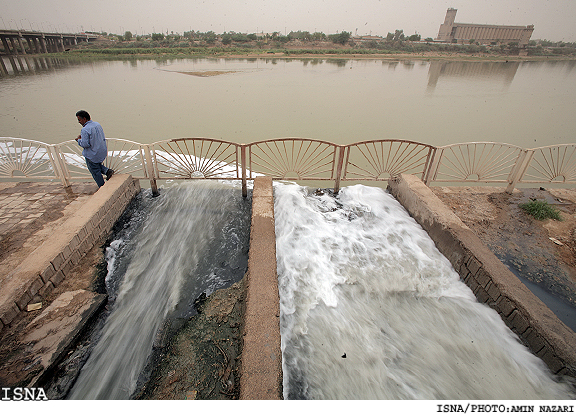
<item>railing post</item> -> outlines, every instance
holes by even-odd
[[[241,154],[242,186],[242,195],[245,199],[247,196],[247,189],[246,158],[246,145],[242,144],[244,145],[241,145]]]
[[[506,193],[511,194],[517,183],[521,180],[525,173],[532,159],[534,154],[534,150],[524,150],[518,158],[516,163],[512,170],[511,175],[512,176],[509,180],[509,183],[506,189]]]
[[[153,164],[149,145],[143,145],[144,149],[146,162],[146,167],[150,183],[153,196],[157,196],[159,194],[158,191],[156,180],[154,173],[154,168]]]
[[[336,171],[336,175],[334,188],[334,192],[336,195],[339,191],[342,172],[343,163],[345,150],[347,148],[344,146],[338,146],[339,148],[339,153],[337,163]]]
[[[55,172],[60,178],[62,183],[65,188],[70,186],[70,178],[68,177],[67,170],[65,166],[64,157],[60,149],[60,145],[52,145],[48,147],[50,158],[53,168]]]
[[[429,186],[431,182],[435,177],[437,173],[438,167],[443,153],[443,149],[438,148],[434,148],[434,151],[432,159],[430,164],[427,170],[428,170],[426,174],[424,183],[428,186]]]

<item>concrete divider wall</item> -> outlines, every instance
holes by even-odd
[[[58,232],[52,235],[40,246],[36,249],[13,271],[8,275],[0,297],[0,332],[17,317],[19,313],[26,310],[28,305],[36,296],[45,297],[56,287],[60,284],[83,257],[94,245],[102,243],[109,234],[114,224],[132,199],[140,190],[140,183],[129,175],[117,174],[94,194],[90,198],[79,211],[75,212],[63,225]]]
[[[537,356],[543,360],[554,374],[576,377],[576,334],[556,317],[553,312],[536,297],[480,240],[421,180],[411,175],[402,175],[389,181],[388,190],[408,211],[415,220],[426,230],[438,248],[449,260],[462,279],[472,290],[479,301],[485,303],[498,312],[503,320]]]
[[[276,261],[273,187],[271,177],[259,177],[254,180],[252,200],[252,216],[246,292],[240,386],[240,399],[282,399],[282,357],[281,350],[279,297]]]

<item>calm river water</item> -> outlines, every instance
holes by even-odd
[[[243,143],[282,137],[305,137],[343,144],[372,139],[397,138],[437,145],[476,141],[495,141],[518,145],[526,148],[575,142],[576,120],[572,113],[576,107],[576,61],[534,62],[482,62],[406,60],[397,61],[365,59],[205,59],[81,61],[48,58],[4,59],[7,72],[0,75],[0,135],[57,143],[76,137],[80,129],[75,116],[77,109],[87,109],[103,126],[107,136],[147,143],[178,137],[208,137]]]

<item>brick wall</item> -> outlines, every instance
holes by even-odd
[[[17,317],[19,313],[26,310],[28,305],[36,295],[45,297],[66,278],[87,252],[96,244],[100,244],[108,237],[113,225],[123,212],[131,200],[140,190],[139,182],[128,175],[118,174],[97,191],[82,207],[64,223],[57,233],[52,235],[26,258],[14,271],[9,274],[0,299],[0,331]]]
[[[554,374],[576,377],[576,334],[556,317],[553,312],[534,295],[479,239],[420,179],[410,175],[402,175],[389,181],[388,190],[408,211],[411,215],[428,233],[438,248],[449,260],[462,279],[473,291],[479,302],[485,303],[498,312],[507,326],[517,334],[527,347],[544,361]]]

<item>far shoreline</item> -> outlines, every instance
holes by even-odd
[[[307,42],[292,40],[286,43],[270,41],[262,42],[255,41],[225,44],[220,41],[209,43],[204,41],[192,40],[133,41],[114,40],[101,37],[93,42],[74,45],[62,52],[25,56],[62,57],[85,59],[103,58],[105,59],[210,58],[241,59],[302,59],[379,60],[384,61],[407,60],[480,61],[509,62],[540,61],[576,61],[576,47],[533,47],[521,48],[512,45],[446,44],[407,41],[397,42],[380,42],[339,44],[329,41],[317,41]]]
[[[0,55],[0,57],[20,58],[25,57],[61,58],[100,59],[156,59],[160,57],[173,58],[214,58],[237,59],[334,59],[357,60],[380,60],[385,61],[412,60],[429,61],[433,60],[452,61],[508,62],[553,61],[576,61],[576,56],[570,55],[556,55],[534,56],[481,54],[476,53],[472,54],[449,52],[415,52],[393,53],[353,53],[311,52],[298,50],[293,53],[289,49],[283,50],[264,50],[257,52],[250,50],[242,51],[234,50],[228,51],[220,49],[214,50],[207,48],[201,52],[194,50],[187,51],[177,48],[152,48],[144,50],[141,49],[133,53],[128,53],[123,49],[93,49],[76,50],[54,53],[17,55]]]

